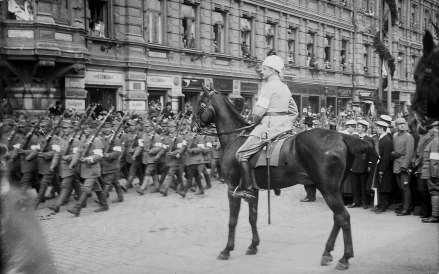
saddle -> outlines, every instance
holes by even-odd
[[[254,169],[254,168],[263,166],[267,166],[267,152],[270,159],[270,166],[277,167],[279,162],[280,152],[283,145],[286,140],[290,137],[297,134],[290,131],[283,132],[276,136],[272,138],[267,140],[265,145],[263,146],[261,150],[251,156],[249,159],[250,166]]]

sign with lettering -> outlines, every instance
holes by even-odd
[[[352,97],[352,89],[348,88],[338,88],[338,97]]]
[[[241,82],[241,92],[253,92],[257,93],[259,89],[259,84],[257,83],[245,82]]]
[[[120,86],[124,84],[123,74],[121,73],[116,72],[100,71],[93,71],[88,70],[86,73],[85,82],[88,84],[110,85],[115,85]]]
[[[32,30],[15,30],[11,29],[13,30],[8,30],[8,37],[11,38],[34,38],[34,31]]]
[[[204,79],[192,78],[182,78],[182,87],[183,91],[192,90],[199,92],[201,92],[201,84],[204,84],[205,80]]]
[[[66,109],[72,109],[81,110],[85,110],[85,100],[75,99],[66,99],[65,101],[65,105]]]
[[[150,87],[158,87],[171,88],[173,83],[173,81],[171,76],[147,76],[147,86]]]
[[[65,97],[70,98],[86,98],[87,96],[87,91],[85,89],[71,88],[66,88],[65,93]]]
[[[134,110],[145,111],[146,109],[146,102],[144,101],[129,101],[129,110]]]
[[[73,41],[73,37],[72,34],[62,33],[55,32],[55,39],[57,40],[66,41],[70,42]]]
[[[85,86],[85,79],[83,78],[72,78],[66,77],[65,80],[65,87],[68,88],[84,88]]]
[[[146,100],[147,98],[147,96],[146,92],[142,91],[129,91],[128,96],[129,99],[140,100]]]

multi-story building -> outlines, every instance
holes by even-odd
[[[261,83],[258,71],[261,61],[269,54],[275,53],[286,61],[284,81],[288,84],[301,111],[316,113],[331,106],[337,113],[358,104],[367,108],[372,93],[378,88],[379,61],[373,47],[373,38],[378,28],[379,0],[252,0],[83,0],[61,1],[35,0],[0,1],[0,89],[3,96],[18,110],[45,109],[51,101],[62,100],[68,108],[84,109],[89,103],[96,102],[106,107],[113,105],[118,109],[146,111],[148,99],[163,103],[172,102],[174,109],[181,109],[185,102],[195,104],[200,92],[200,83],[210,80],[219,91],[232,98],[244,98],[248,107],[252,107]],[[397,0],[398,8],[401,18],[399,25],[392,30],[392,54],[397,60],[396,72],[392,82],[392,104],[397,112],[409,103],[414,90],[413,71],[415,63],[421,55],[423,29],[432,29],[429,20],[437,24],[439,20],[439,5],[433,0],[405,1]]]

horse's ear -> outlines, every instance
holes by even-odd
[[[201,85],[202,90],[205,95],[209,95],[210,93],[210,87],[207,87],[203,82]]]
[[[434,42],[433,37],[429,31],[427,29],[426,31],[423,38],[423,56],[426,57],[430,54],[434,47]]]

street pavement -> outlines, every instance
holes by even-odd
[[[267,192],[262,191],[260,197],[258,227],[260,239],[259,253],[255,255],[244,255],[251,242],[251,230],[248,221],[248,206],[243,201],[236,234],[235,249],[227,261],[216,260],[217,255],[226,245],[228,229],[228,203],[226,186],[215,180],[212,189],[207,190],[205,196],[196,196],[191,193],[184,200],[171,190],[167,198],[157,193],[140,196],[131,188],[125,196],[125,202],[118,204],[110,204],[110,210],[102,213],[93,213],[98,206],[91,198],[78,219],[67,212],[64,206],[59,214],[51,215],[47,205],[52,201],[48,201],[37,211],[49,248],[52,252],[59,273],[133,273],[281,273],[337,273],[334,267],[343,254],[343,237],[340,231],[333,255],[335,260],[328,266],[320,266],[321,255],[333,224],[332,213],[320,195],[315,203],[298,202],[305,194],[302,185],[283,190],[281,196],[271,196],[271,226],[267,222]],[[350,259],[350,267],[345,273],[439,273],[439,224],[423,224],[418,216],[396,217],[392,210],[379,215],[359,207],[350,210],[355,257]],[[110,199],[116,196],[112,191]]]

